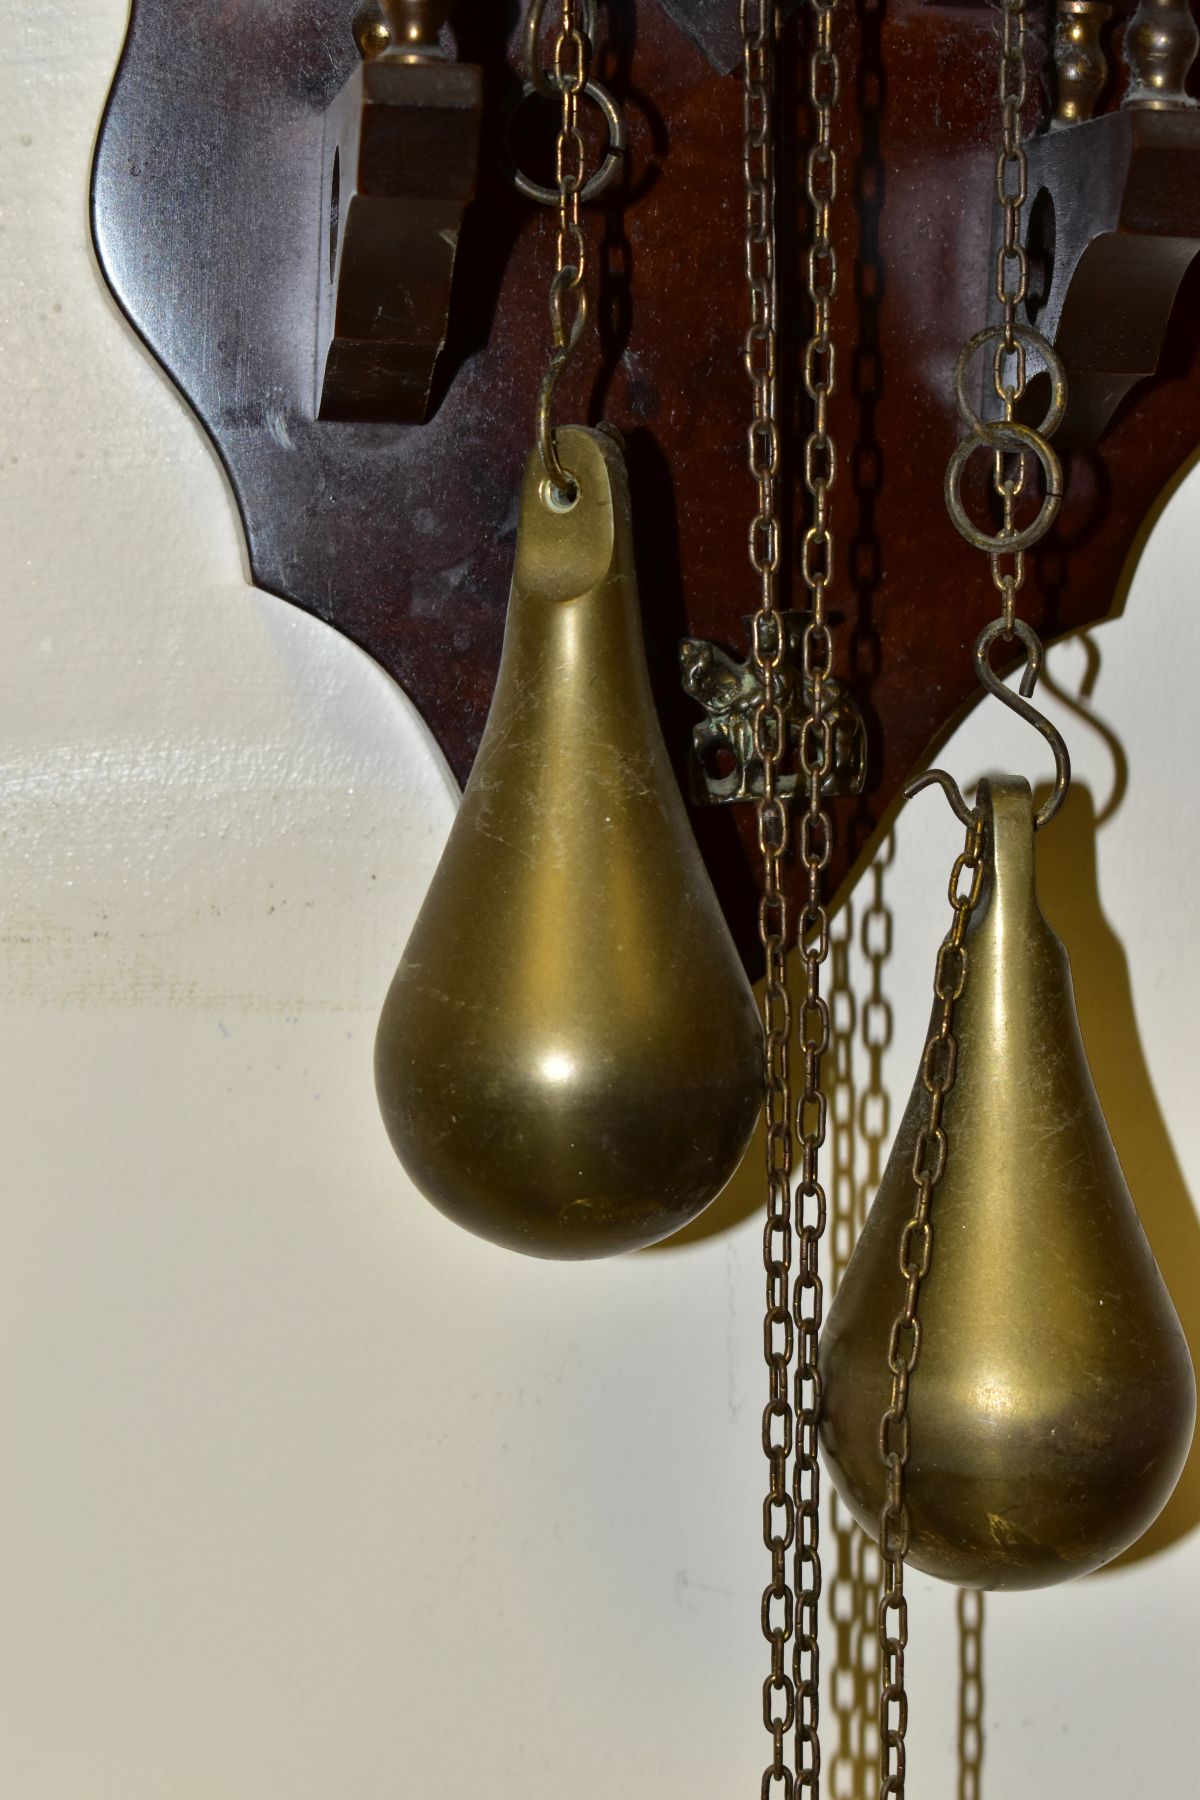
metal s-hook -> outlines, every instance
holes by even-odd
[[[1053,788],[1034,818],[1035,829],[1041,829],[1055,817],[1068,794],[1071,778],[1070,756],[1065,741],[1055,726],[1030,702],[1045,661],[1043,647],[1036,633],[1025,623],[1016,619],[1009,631],[1002,616],[985,627],[976,641],[973,656],[977,677],[986,690],[1039,732],[1049,745],[1056,768]],[[989,659],[993,643],[1016,635],[1025,650],[1026,662],[1017,693],[1013,692],[994,670]],[[911,798],[930,785],[940,786],[959,821],[969,827],[973,814],[954,779],[942,769],[928,771],[904,787],[905,798]]]
[[[1051,792],[1035,816],[1035,829],[1041,829],[1055,817],[1068,794],[1071,778],[1070,756],[1065,740],[1054,725],[1031,702],[1044,660],[1043,645],[1033,629],[1021,620],[1014,620],[1010,635],[1002,618],[997,618],[981,632],[974,649],[974,660],[977,676],[984,687],[1007,707],[1036,729],[1049,745],[1055,763],[1055,779]],[[1016,694],[1008,687],[992,668],[989,654],[993,643],[1014,634],[1026,649],[1026,665]]]
[[[936,785],[942,789],[955,815],[965,827],[969,827],[974,816],[964,797],[958,784],[949,773],[941,769],[932,769],[906,784],[903,790],[905,799],[911,799],[930,786]]]
[[[579,272],[570,264],[557,271],[552,281],[549,300],[554,349],[539,390],[536,412],[536,440],[547,478],[545,500],[556,511],[570,510],[578,496],[578,485],[572,472],[566,469],[559,458],[551,414],[554,393],[561,375],[580,339],[588,317],[587,290],[576,286]],[[576,293],[576,309],[568,327],[564,314],[564,300],[573,288]]]

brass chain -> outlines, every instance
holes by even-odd
[[[1027,92],[1025,0],[1003,0],[999,84],[1001,143],[995,166],[995,192],[1003,223],[992,283],[1003,321],[976,332],[960,354],[954,376],[956,402],[970,434],[956,447],[947,470],[946,501],[954,524],[967,541],[989,553],[993,583],[1002,600],[997,632],[1007,643],[1017,632],[1017,597],[1026,577],[1025,552],[1051,528],[1062,500],[1062,469],[1048,440],[1065,415],[1066,377],[1058,354],[1037,329],[1016,319],[1028,291],[1028,258],[1021,234],[1021,221],[1028,190],[1028,163],[1022,135],[1022,115]],[[978,447],[992,450],[993,484],[1003,518],[1000,531],[990,534],[971,523],[959,492],[966,464]],[[1001,417],[986,422],[978,416],[967,395],[967,373],[974,355],[988,345],[992,350],[992,386]],[[1050,379],[1051,399],[1037,429],[1017,418],[1017,407],[1026,390],[1028,354],[1031,349],[1041,358]],[[1046,492],[1037,516],[1023,528],[1018,526],[1015,513],[1025,486],[1029,454],[1041,464]]]
[[[803,539],[800,565],[810,604],[803,640],[803,673],[810,706],[800,734],[798,792],[807,792],[799,827],[799,853],[806,877],[806,901],[798,919],[797,940],[804,959],[805,993],[800,1015],[799,1043],[803,1058],[803,1082],[796,1113],[800,1167],[795,1206],[799,1231],[793,1310],[797,1342],[794,1395],[797,1440],[793,1479],[795,1509],[794,1584],[796,1611],[793,1669],[796,1715],[796,1787],[818,1800],[821,1774],[819,1613],[822,1585],[818,1435],[821,1395],[818,1353],[825,1300],[818,1256],[827,1221],[827,1201],[818,1166],[827,1131],[827,1103],[822,1084],[822,1063],[831,1043],[830,1005],[822,993],[822,971],[831,949],[824,886],[832,848],[832,822],[823,802],[822,779],[832,764],[832,721],[826,712],[824,683],[832,676],[833,646],[827,615],[827,598],[835,561],[829,497],[837,466],[829,422],[829,404],[836,383],[831,313],[837,286],[837,262],[832,236],[832,210],[837,188],[837,161],[831,130],[840,81],[833,41],[834,0],[811,0],[814,39],[809,54],[809,93],[815,133],[807,158],[806,183],[812,233],[807,262],[807,287],[812,319],[803,359],[803,383],[813,411],[804,449],[804,480],[811,502],[811,520]]]
[[[586,178],[586,152],[579,124],[579,102],[588,80],[591,47],[579,24],[579,0],[561,0],[560,18],[554,45],[553,84],[560,98],[560,121],[556,144],[555,173],[559,196],[559,210],[554,278],[562,278],[568,291],[582,287],[586,269],[586,245],[580,222],[580,197]]]
[[[790,1061],[792,1010],[786,979],[789,910],[781,875],[790,837],[787,807],[779,792],[779,772],[787,741],[781,672],[787,645],[779,614],[780,569],[777,289],[775,252],[774,91],[775,0],[742,0],[745,222],[745,264],[751,316],[742,351],[754,398],[747,453],[758,506],[749,531],[749,559],[760,589],[753,628],[752,651],[763,693],[754,718],[755,748],[764,772],[757,807],[757,838],[763,866],[758,928],[764,959],[763,1017],[767,1210],[763,1241],[766,1294],[764,1352],[768,1370],[768,1398],[762,1421],[762,1441],[770,1472],[763,1512],[763,1538],[771,1560],[771,1576],[761,1602],[761,1627],[770,1647],[770,1671],[763,1684],[763,1720],[772,1740],[772,1757],[760,1784],[763,1800],[794,1795],[793,1778],[786,1764],[786,1742],[795,1720],[795,1689],[787,1658],[796,1618],[787,1560],[795,1535],[795,1509],[788,1482],[794,1431],[791,1391],[794,1336],[791,1312],[793,1130]]]
[[[554,271],[549,288],[549,305],[554,348],[538,396],[536,427],[538,447],[548,478],[547,499],[559,508],[572,505],[578,491],[573,476],[560,462],[550,412],[555,387],[586,325],[588,310],[586,287],[586,243],[580,220],[581,195],[587,178],[586,151],[579,125],[579,104],[589,80],[591,45],[581,26],[580,0],[561,0],[554,45],[552,85],[561,105],[555,157],[558,215]],[[538,9],[531,27],[535,40]],[[568,301],[574,299],[574,309],[568,318]]]
[[[899,1264],[905,1287],[904,1302],[892,1326],[887,1350],[892,1394],[879,1428],[879,1453],[886,1469],[886,1496],[880,1513],[879,1536],[885,1576],[876,1619],[882,1660],[879,1711],[879,1800],[905,1795],[908,1704],[905,1682],[905,1651],[908,1635],[904,1574],[910,1528],[905,1486],[910,1450],[909,1388],[922,1346],[918,1310],[921,1285],[930,1268],[933,1247],[932,1200],[947,1165],[948,1143],[942,1120],[946,1098],[953,1088],[957,1064],[957,1041],[953,1029],[956,1004],[965,987],[968,958],[964,940],[969,919],[979,897],[983,873],[983,821],[977,812],[968,825],[965,845],[954,866],[948,887],[953,919],[939,951],[934,979],[935,1015],[922,1060],[922,1081],[929,1101],[927,1119],[915,1142],[912,1165],[917,1201],[900,1239]]]
[[[1026,96],[1024,0],[1003,0],[999,84],[1002,136],[995,174],[997,200],[1002,212],[1003,230],[995,268],[995,292],[1003,313],[1003,334],[994,351],[993,382],[1006,424],[1011,424],[1026,385],[1026,352],[1024,343],[1016,334],[1016,310],[1026,299],[1028,280],[1027,254],[1021,239],[1021,214],[1028,192],[1028,164],[1022,136],[1022,114]],[[992,579],[1002,598],[1002,611],[1007,634],[1013,630],[1017,594],[1025,579],[1025,548],[992,551]],[[1014,474],[1007,476],[1005,452],[998,450],[993,454],[993,483],[1003,511],[1002,539],[1016,536],[1015,509],[1025,481],[1025,456],[1018,452]]]
[[[788,747],[781,671],[787,647],[778,609],[781,551],[775,152],[776,0],[741,0],[744,70],[745,267],[751,308],[743,355],[754,398],[747,457],[758,500],[747,547],[760,592],[751,649],[763,692],[754,720],[755,750],[764,770],[756,826],[763,868],[759,929],[765,964],[764,1015],[767,1211],[763,1242],[766,1283],[764,1350],[770,1381],[761,1434],[770,1474],[762,1521],[772,1574],[762,1598],[761,1621],[772,1659],[763,1688],[763,1715],[773,1750],[760,1787],[763,1800],[790,1800],[798,1788],[818,1797],[820,1777],[818,1613],[821,1589],[817,1431],[821,1387],[817,1359],[824,1298],[817,1259],[827,1211],[817,1165],[827,1128],[820,1062],[830,1043],[830,1017],[819,979],[830,948],[822,879],[831,852],[831,828],[820,788],[832,756],[832,723],[825,715],[823,685],[833,666],[824,602],[833,564],[828,497],[834,462],[826,409],[833,382],[829,313],[836,275],[829,230],[836,169],[829,136],[836,81],[828,18],[834,0],[818,0],[818,42],[811,71],[819,134],[808,164],[815,237],[808,268],[814,332],[805,360],[805,384],[815,411],[805,455],[805,478],[813,503],[813,522],[803,541],[802,571],[813,601],[803,640],[803,665],[811,702],[798,747],[806,805],[799,827],[800,857],[806,873],[805,902],[797,924],[806,970],[799,1045],[803,1058],[803,1087],[793,1112],[791,1072],[792,1010],[785,973],[790,920],[781,874],[789,843],[789,813],[779,790],[780,765]],[[793,1286],[793,1175],[798,1143],[801,1167],[794,1211],[798,1242]],[[787,1738],[794,1731],[795,1770],[787,1765]]]
[[[529,87],[546,99],[554,99],[557,91],[550,74],[541,64],[539,46],[545,11],[552,0],[530,0],[524,25],[525,49],[524,59],[526,64]],[[576,23],[590,44],[595,44],[597,25],[597,0],[579,0],[579,10],[576,15]]]

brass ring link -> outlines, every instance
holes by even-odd
[[[590,78],[577,90],[600,108],[608,129],[608,148],[599,169],[576,187],[568,187],[568,193],[577,193],[581,203],[589,203],[602,195],[613,182],[623,166],[627,140],[625,121],[621,109],[609,90],[596,80]],[[546,207],[559,207],[562,189],[536,183],[520,169],[511,150],[510,139],[513,120],[519,107],[531,96],[542,92],[533,81],[526,81],[509,107],[504,136],[504,141],[513,184],[524,197]],[[579,174],[582,178],[583,145],[579,132],[572,134],[578,146]],[[557,89],[551,87],[551,93],[557,96]]]
[[[996,345],[999,351],[1007,350],[1005,327],[992,325],[976,333],[962,349],[954,371],[954,390],[959,411],[970,432],[956,447],[947,466],[945,489],[946,506],[959,533],[972,545],[993,554],[1022,551],[1037,542],[1051,527],[1061,504],[1063,485],[1061,462],[1047,439],[1061,421],[1066,408],[1066,376],[1060,357],[1050,344],[1031,327],[1013,326],[1011,335],[1023,350],[1035,348],[1045,361],[1052,383],[1051,401],[1041,423],[1036,429],[1013,419],[982,420],[972,405],[965,389],[969,367],[976,354],[988,344]],[[1045,496],[1037,517],[1024,529],[987,533],[975,525],[967,513],[961,497],[962,477],[970,457],[981,448],[999,455],[1033,453],[1042,467],[1045,478]]]

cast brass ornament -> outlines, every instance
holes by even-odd
[[[918,1156],[942,1162],[929,1220],[900,1250],[921,1276],[907,1403],[905,1492],[908,1560],[928,1573],[981,1588],[1030,1588],[1081,1575],[1109,1561],[1139,1537],[1162,1509],[1184,1465],[1195,1421],[1196,1385],[1182,1329],[1134,1209],[1098,1102],[1080,1035],[1066,951],[1040,912],[1035,893],[1033,804],[1026,782],[1006,779],[981,792],[985,844],[982,888],[965,934],[966,974],[954,1011],[955,1065],[936,1134],[926,1133],[930,1089],[921,1071],[873,1207],[829,1312],[822,1345],[824,1448],[836,1488],[864,1529],[875,1532],[886,1492],[880,1426],[893,1366],[907,1346],[888,1343],[899,1290],[897,1251],[914,1205],[914,1162]]]
[[[689,774],[689,798],[698,805],[743,803],[757,799],[764,791],[766,759],[757,746],[756,718],[764,703],[765,690],[762,669],[754,653],[741,661],[710,640],[690,637],[680,641],[678,657],[683,689],[704,711],[705,717],[693,727]],[[783,712],[786,743],[779,755],[775,785],[779,798],[790,801],[808,790],[809,776],[798,772],[808,720],[815,720],[815,682],[803,674],[804,640],[812,615],[805,611],[787,610],[771,615],[784,640],[784,653],[776,671],[776,699]],[[830,720],[830,764],[821,771],[821,793],[826,796],[861,793],[868,773],[866,729],[861,712],[846,686],[831,677],[822,679],[820,726]],[[745,621],[752,648],[756,630],[769,634],[751,615]],[[773,659],[772,646],[766,645],[768,660]]]
[[[566,511],[553,505],[541,455],[530,455],[523,484],[513,583],[499,677],[482,744],[447,845],[386,1000],[376,1047],[377,1088],[391,1142],[415,1185],[446,1215],[486,1239],[533,1255],[582,1259],[632,1250],[669,1236],[704,1208],[728,1181],[747,1147],[761,1103],[761,1030],[755,1001],[697,849],[661,736],[645,664],[624,465],[616,443],[604,433],[565,427],[555,435],[578,496]]]

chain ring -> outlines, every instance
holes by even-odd
[[[1066,409],[1066,378],[1063,363],[1054,349],[1035,328],[1013,325],[1011,335],[1025,350],[1034,349],[1045,361],[1052,385],[1050,402],[1041,424],[1034,429],[1013,419],[983,420],[972,405],[966,387],[968,371],[976,354],[987,345],[1007,345],[1009,333],[1002,324],[979,330],[959,353],[954,372],[954,390],[959,411],[970,433],[957,445],[948,463],[945,482],[945,503],[957,530],[973,546],[992,554],[1020,551],[1042,539],[1058,514],[1063,492],[1062,464],[1047,439],[1059,426]],[[1043,469],[1046,493],[1036,518],[1019,532],[987,533],[972,523],[961,498],[962,477],[970,457],[980,448],[995,453],[1033,453]]]
[[[608,148],[600,167],[579,190],[580,203],[589,203],[600,197],[612,183],[623,166],[627,140],[625,122],[621,109],[609,90],[596,80],[590,78],[580,91],[602,111],[608,130]],[[504,130],[504,146],[513,184],[524,197],[546,207],[559,207],[561,190],[536,183],[520,169],[511,148],[511,130],[517,111],[532,96],[544,97],[534,81],[527,80],[509,105]]]

